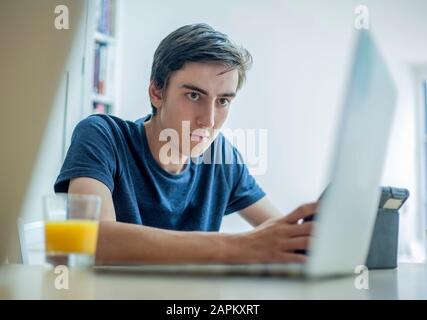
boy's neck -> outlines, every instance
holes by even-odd
[[[158,121],[159,117],[153,115],[148,121],[144,123],[144,126],[149,147],[151,153],[158,164],[163,169],[169,173],[173,174],[177,174],[181,172],[184,168],[188,160],[187,156],[180,154],[179,149],[177,153],[179,158],[177,159],[172,159],[171,163],[163,163],[160,160],[160,149],[166,144],[171,142],[167,141],[160,141],[159,137],[162,130],[167,129],[162,127],[162,124]],[[172,157],[176,153],[172,152]],[[171,144],[171,148],[173,147]],[[181,141],[178,142],[181,143]]]

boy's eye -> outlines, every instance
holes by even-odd
[[[230,102],[228,99],[224,98],[221,98],[218,100],[220,105],[223,106],[228,106]]]
[[[187,93],[187,97],[191,100],[194,101],[198,101],[200,97],[200,94],[195,92],[189,92],[191,93]]]

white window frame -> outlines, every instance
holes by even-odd
[[[417,122],[417,154],[416,154],[418,174],[417,180],[417,184],[419,192],[419,207],[423,211],[425,224],[424,226],[427,234],[427,118],[427,64],[420,65],[414,68],[414,82],[416,90],[416,104],[417,108],[416,112]]]

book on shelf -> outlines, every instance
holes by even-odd
[[[97,31],[103,34],[110,35],[112,35],[113,32],[112,27],[113,23],[112,22],[112,13],[111,15],[112,7],[112,1],[110,0],[98,0],[97,3],[96,15],[97,21]]]
[[[107,95],[111,96],[113,92],[114,76],[114,56],[113,47],[97,42],[95,44],[94,73],[93,86],[93,92],[100,95]]]
[[[102,103],[94,101],[93,104],[93,114],[109,114],[111,110],[111,105],[104,103]]]
[[[94,74],[93,81],[93,92],[95,93],[99,93],[99,76],[100,56],[100,44],[96,42],[95,45],[95,52],[94,63],[94,67],[93,76]]]

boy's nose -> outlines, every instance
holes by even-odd
[[[202,114],[199,116],[197,121],[199,126],[204,127],[211,128],[214,126],[215,120],[215,107],[213,104],[203,110]]]

